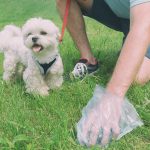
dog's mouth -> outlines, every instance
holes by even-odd
[[[43,50],[44,49],[42,45],[36,44],[35,43],[32,47],[32,50],[35,52],[39,52]]]

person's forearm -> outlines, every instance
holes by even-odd
[[[133,81],[137,73],[142,62],[148,46],[150,41],[150,33],[148,28],[144,28],[137,26],[138,27],[134,27],[129,33],[126,40],[121,53],[117,62],[117,64],[114,71],[111,79],[107,86],[107,90],[112,93],[116,94],[122,97],[124,97],[129,87]]]

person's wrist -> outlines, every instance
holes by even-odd
[[[115,85],[115,87],[110,84],[108,84],[106,88],[106,92],[107,90],[108,92],[121,98],[122,99],[124,99],[126,93],[125,92],[123,88],[117,87]]]

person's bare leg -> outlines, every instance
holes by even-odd
[[[80,7],[82,7],[88,10],[89,9],[92,7],[93,1],[94,0],[71,0],[71,4],[69,14],[67,27],[69,31],[72,38],[80,52],[81,58],[86,58],[91,64],[95,64],[95,59],[91,51],[91,49],[88,38],[87,37],[85,26],[85,21],[84,23],[83,15],[82,15]],[[57,0],[57,6],[59,13],[61,17],[62,18],[63,18],[66,5],[66,0]]]
[[[146,57],[145,57],[142,64],[136,77],[135,82],[142,85],[149,81],[150,79],[150,59]]]

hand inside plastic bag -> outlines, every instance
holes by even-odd
[[[132,105],[127,102],[124,102],[124,100],[114,95],[110,94],[103,89],[99,87],[96,87],[93,98],[83,110],[82,113],[82,117],[78,124],[77,125],[77,136],[80,143],[80,144],[88,146],[92,146],[98,144],[103,146],[109,143],[112,138],[116,138],[121,137],[125,134],[131,131],[131,130],[139,125],[142,125],[142,123],[138,117],[138,115]],[[122,104],[124,103],[125,105]],[[130,115],[131,112],[131,117]]]
[[[110,135],[114,136],[112,137],[117,137],[119,134],[120,133],[119,122],[121,115],[121,105],[122,99],[120,99],[106,94],[108,93],[105,93],[102,97],[98,97],[96,98],[100,98],[99,103],[97,101],[97,104],[87,113],[87,117],[86,118],[82,123],[82,137],[79,141],[83,144],[85,144],[88,146],[94,145],[98,143],[101,143],[101,145],[104,145],[108,143],[110,139]],[[88,139],[88,141],[85,140]],[[98,140],[100,141],[97,141]]]

